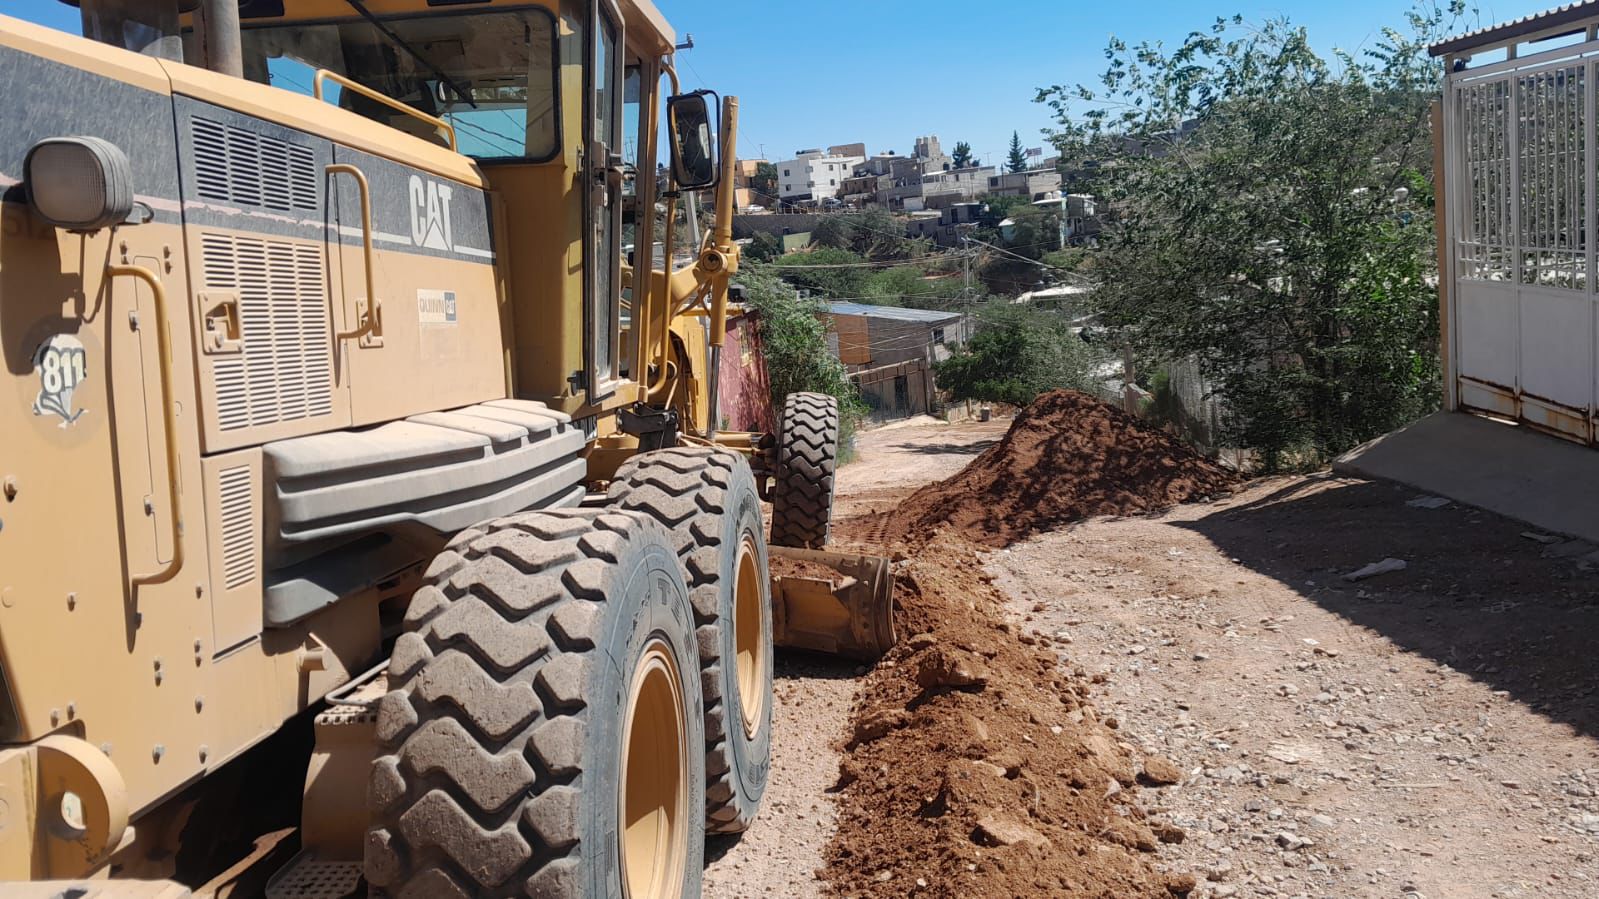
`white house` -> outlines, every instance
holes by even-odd
[[[840,196],[844,180],[852,176],[855,166],[865,161],[863,156],[829,155],[818,149],[799,151],[794,159],[781,161],[776,164],[778,170],[779,196],[786,201],[819,200]]]

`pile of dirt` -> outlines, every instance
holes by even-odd
[[[1129,414],[1080,392],[1062,390],[1043,395],[1018,415],[1004,438],[981,454],[956,476],[916,491],[896,509],[872,523],[873,536],[888,541],[922,542],[938,529],[948,528],[976,543],[995,548],[1090,516],[1146,513],[1230,490],[1236,475],[1201,456],[1169,434],[1148,425]]]
[[[1089,683],[1081,670],[1063,670],[1048,644],[1006,622],[1001,597],[982,570],[977,547],[946,535],[923,547],[899,571],[896,604],[901,633],[913,634],[867,675],[841,765],[839,829],[829,849],[827,876],[835,892],[848,896],[953,896],[978,898],[1023,896],[1150,897],[1188,894],[1195,882],[1186,874],[1163,873],[1152,857],[1162,841],[1179,841],[1184,834],[1170,824],[1148,820],[1137,802],[1138,783],[1169,783],[1182,778],[1165,760],[1136,760],[1131,747],[1117,738],[1115,720],[1102,720],[1087,699]]]

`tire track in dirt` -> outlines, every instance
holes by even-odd
[[[708,899],[745,899],[752,896],[819,897],[826,894],[826,884],[817,877],[838,818],[831,789],[838,783],[841,756],[836,747],[845,739],[864,671],[854,662],[784,651],[777,658],[774,692],[772,770],[763,809],[748,832],[740,836],[714,837],[708,842],[703,892]],[[919,487],[950,476],[1006,432],[1007,421],[880,429],[858,433],[856,460],[838,470],[836,519],[848,531],[850,518],[889,508]]]

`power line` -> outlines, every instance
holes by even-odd
[[[1059,272],[1071,279],[1075,279],[1085,286],[1092,286],[1092,281],[1067,269],[1027,257],[998,246],[981,241],[967,236],[966,240],[971,243],[980,245],[1007,256]]]
[[[942,259],[948,259],[952,254],[946,253],[899,260],[868,261],[857,263],[816,264],[794,263],[780,263],[770,262],[762,264],[772,268],[825,270],[830,269],[848,269],[886,267],[890,268],[915,264],[929,260]]]

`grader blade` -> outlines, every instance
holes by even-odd
[[[893,616],[894,580],[889,560],[878,557],[772,546],[769,551],[774,560],[782,559],[794,564],[776,566],[795,571],[791,574],[772,574],[773,642],[778,645],[875,661],[896,643]]]

